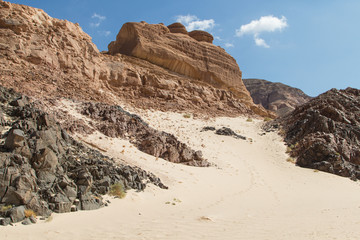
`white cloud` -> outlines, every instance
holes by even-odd
[[[104,16],[102,16],[96,13],[94,13],[91,18],[95,18],[99,20],[99,21],[103,21],[107,18]]]
[[[257,34],[254,35],[255,44],[258,46],[260,46],[266,48],[270,48],[270,46],[266,43],[264,39],[260,38],[259,38]]]
[[[201,20],[196,16],[187,14],[189,15],[180,15],[176,17],[176,21],[181,23],[185,25],[185,26],[188,31],[197,30],[208,30],[212,29],[215,25],[215,21],[213,19],[209,19]]]
[[[255,43],[257,46],[261,46],[267,48],[271,47],[266,43],[264,39],[260,38],[259,35],[264,32],[270,32],[281,31],[285,28],[288,27],[287,20],[285,16],[283,16],[280,18],[275,17],[271,15],[267,15],[269,16],[262,16],[260,19],[251,21],[250,23],[243,25],[238,29],[236,31],[236,36],[240,37],[244,35],[253,35],[254,37]]]
[[[225,47],[228,48],[234,47],[234,45],[230,43],[225,43]]]
[[[94,13],[91,18],[96,20],[94,21],[96,22],[92,22],[91,21],[90,26],[96,28],[100,26],[101,22],[102,22],[107,19],[105,18],[107,17],[97,14],[98,13]]]

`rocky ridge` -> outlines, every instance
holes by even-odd
[[[18,216],[18,206],[25,206],[25,208],[33,210],[36,214],[47,216],[53,212],[63,213],[72,211],[97,209],[105,204],[100,196],[109,192],[109,187],[116,183],[122,184],[125,189],[136,189],[140,191],[144,189],[148,183],[152,183],[162,188],[167,188],[156,176],[137,167],[121,164],[73,139],[54,119],[51,115],[35,108],[33,103],[30,103],[28,98],[7,89],[0,87],[0,128],[1,132],[0,157],[0,216],[4,217],[2,224],[24,220],[24,215]]]
[[[289,146],[290,155],[296,159],[296,164],[302,167],[306,167],[316,169],[327,172],[354,179],[360,179],[360,90],[351,88],[343,90],[332,89],[326,93],[322,94],[303,105],[298,107],[291,113],[271,123],[267,126],[281,126],[285,139]]]
[[[260,79],[242,79],[251,96],[256,104],[260,104],[266,109],[276,112],[278,116],[282,116],[294,110],[296,106],[300,105],[305,103],[312,98],[299,89],[291,87],[287,85],[280,83],[272,82]]]
[[[110,54],[100,53],[87,34],[83,32],[79,25],[68,21],[51,18],[42,10],[2,1],[0,11],[0,85],[10,87],[29,96],[33,96],[44,100],[59,97],[64,97],[84,101],[93,101],[116,105],[120,102],[126,102],[136,107],[147,109],[152,108],[164,111],[186,111],[214,115],[237,115],[242,114],[268,116],[273,114],[254,104],[248,92],[241,81],[241,72],[234,59],[222,49],[210,43],[211,34],[196,31],[192,34],[173,33],[165,26],[160,24],[134,23],[125,24],[114,43],[110,44]],[[125,42],[133,51],[117,53],[116,46],[120,46],[121,41]],[[130,34],[130,29],[137,30],[134,34]]]

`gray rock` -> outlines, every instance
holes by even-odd
[[[8,211],[8,215],[12,222],[14,223],[22,221],[25,217],[25,207],[23,206],[18,206],[13,208]]]
[[[0,219],[0,225],[5,226],[9,225],[11,223],[11,219],[9,218],[2,218],[4,219]]]
[[[37,221],[36,217],[32,216],[29,217],[31,218],[29,218],[32,224],[33,222],[33,224],[37,223]]]
[[[26,218],[26,219],[22,221],[23,226],[24,225],[28,225],[32,224],[31,220],[28,218]]]

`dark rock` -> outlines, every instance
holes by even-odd
[[[166,160],[177,163],[182,163],[194,166],[209,166],[210,164],[202,158],[201,154],[197,153],[185,144],[180,142],[174,135],[158,131],[152,128],[137,116],[125,111],[120,106],[111,106],[100,103],[85,103],[83,106],[82,114],[90,117],[93,119],[98,121],[97,129],[107,136],[111,137],[134,138],[133,142],[138,148],[140,150],[156,157],[160,157]]]
[[[207,126],[205,127],[203,127],[200,132],[209,131],[214,131],[217,129],[215,127]]]
[[[5,213],[3,217],[9,217],[13,223],[21,221],[25,218],[24,212],[25,208],[33,210],[37,215],[50,216],[53,211],[60,213],[78,210],[90,210],[100,208],[104,204],[100,194],[106,194],[110,186],[116,182],[123,182],[126,188],[133,188],[140,191],[146,188],[145,182],[150,182],[162,188],[166,188],[157,177],[139,168],[119,164],[115,164],[114,160],[76,141],[63,130],[53,117],[35,108],[33,103],[28,102],[21,104],[18,100],[27,99],[14,92],[0,86],[0,111],[4,119],[12,119],[5,124],[11,128],[7,135],[1,137],[6,143],[4,148],[0,150],[0,202],[6,205],[22,206],[13,208]],[[128,132],[136,132],[136,123],[142,120],[134,115],[127,115],[129,119]],[[107,114],[103,117],[112,118],[121,128],[122,119]],[[148,126],[143,122],[140,126]]]
[[[313,99],[307,103],[298,107],[291,113],[268,125],[281,124],[287,145],[292,146],[291,156],[297,158],[296,164],[302,167],[312,168],[346,177],[353,179],[360,179],[360,90],[351,88],[340,90],[333,89]]]
[[[246,137],[236,134],[234,131],[229,128],[225,127],[223,127],[221,128],[216,130],[215,133],[215,134],[220,135],[228,136],[232,136],[237,139],[241,139],[246,140]]]

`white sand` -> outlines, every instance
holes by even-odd
[[[261,121],[246,122],[246,118],[222,118],[207,121],[184,118],[181,114],[155,112],[142,112],[141,115],[156,128],[175,134],[182,141],[187,143],[195,150],[202,150],[205,158],[219,167],[199,168],[170,163],[161,159],[157,159],[139,151],[126,141],[108,138],[98,133],[85,139],[107,150],[106,154],[110,155],[121,161],[137,165],[156,174],[170,189],[165,191],[150,184],[144,192],[129,191],[125,199],[113,199],[110,206],[97,210],[63,214],[54,214],[51,222],[27,226],[5,227],[1,228],[0,239],[131,239],[272,239],[276,240],[307,239],[325,240],[334,239],[359,239],[360,229],[360,191],[359,184],[348,179],[308,169],[302,169],[286,161],[288,157],[285,153],[286,148],[278,135],[274,133],[259,136]],[[227,126],[253,140],[239,140],[226,136],[219,136],[211,132],[199,132],[203,126],[213,126],[218,127]]]

